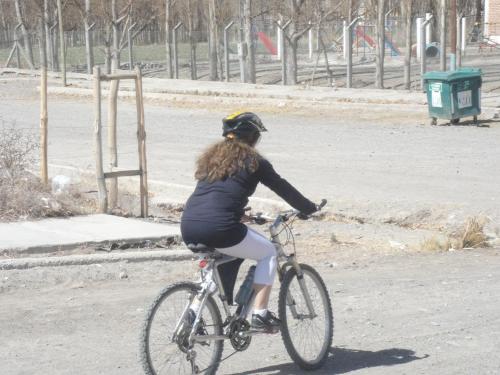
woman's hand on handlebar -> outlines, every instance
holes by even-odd
[[[312,214],[314,214],[314,211],[313,213],[309,214],[306,214],[299,212],[297,215],[298,218],[302,220],[306,220],[311,217]],[[315,213],[319,211],[326,205],[327,201],[326,199],[322,199],[320,203],[321,204],[316,205],[316,209]]]

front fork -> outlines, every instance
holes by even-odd
[[[295,269],[299,286],[304,297],[308,310],[308,314],[302,314],[298,313],[295,300],[294,299],[290,292],[287,293],[286,298],[286,303],[290,308],[292,315],[295,319],[300,319],[302,320],[307,318],[312,319],[318,315],[315,312],[313,304],[304,279],[304,274],[299,264],[293,255],[287,258],[287,261],[283,265],[280,270],[280,279],[282,279],[287,271],[288,267],[292,267]]]

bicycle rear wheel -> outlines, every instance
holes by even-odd
[[[296,270],[292,267],[286,272],[281,285],[278,304],[279,310],[279,316],[282,322],[281,333],[287,352],[295,363],[305,370],[313,370],[322,367],[326,360],[332,344],[333,330],[333,316],[330,298],[326,287],[321,277],[311,266],[300,264],[306,288],[314,308],[315,316],[311,318],[304,294],[299,283]]]
[[[202,342],[196,342],[194,346],[190,349],[187,338],[191,330],[190,326],[185,329],[178,330],[178,325],[182,316],[198,291],[200,286],[189,282],[181,282],[165,288],[154,301],[147,313],[141,335],[141,351],[140,356],[144,371],[147,375],[180,374],[193,374],[191,363],[188,359],[188,350],[192,349],[195,353],[194,359],[196,368],[206,374],[215,374],[222,356],[223,344],[222,340]],[[202,320],[198,330],[199,334],[216,335],[222,335],[222,324],[220,312],[213,298],[209,296],[202,312]],[[183,332],[174,339],[175,330]]]

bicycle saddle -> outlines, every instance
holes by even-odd
[[[191,244],[187,244],[187,248],[192,251],[196,253],[211,253],[215,251],[215,248],[209,247],[201,243],[195,244],[189,243]]]

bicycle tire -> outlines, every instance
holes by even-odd
[[[326,361],[332,344],[334,323],[333,322],[333,315],[331,301],[325,284],[321,277],[315,269],[308,265],[304,264],[300,264],[304,277],[309,276],[317,287],[324,305],[324,317],[326,326],[324,333],[323,343],[320,351],[314,360],[306,360],[298,351],[290,333],[290,326],[292,323],[287,316],[287,306],[286,297],[289,292],[290,287],[293,281],[297,279],[297,271],[292,267],[286,272],[279,292],[278,309],[279,317],[282,323],[281,328],[281,334],[286,349],[292,360],[300,367],[305,370],[315,370],[321,368]],[[307,307],[304,300],[302,310],[306,312]],[[315,310],[319,307],[315,305]]]
[[[155,317],[160,308],[167,298],[177,292],[198,293],[200,286],[191,282],[180,282],[167,287],[160,292],[151,305],[146,314],[146,317],[141,331],[140,344],[140,360],[144,371],[146,375],[161,375],[162,373],[156,370],[153,363],[150,352],[150,337],[152,325]],[[207,299],[203,312],[204,316],[207,311],[211,314],[211,318],[213,322],[214,334],[218,335],[222,335],[222,321],[219,308],[211,295]],[[209,365],[199,369],[205,374],[214,375],[218,368],[222,356],[223,348],[223,340],[213,340],[214,349]],[[180,348],[177,349],[181,352]],[[174,321],[174,325],[177,323]]]

